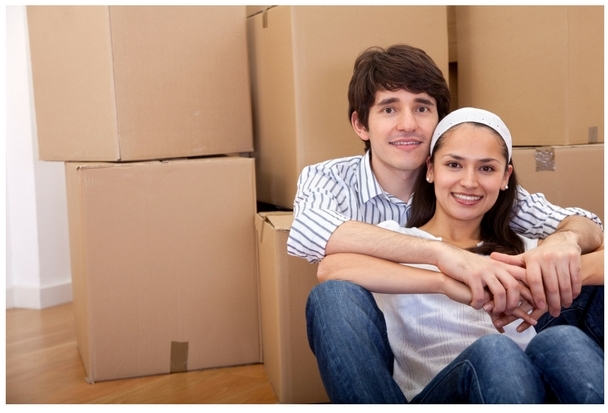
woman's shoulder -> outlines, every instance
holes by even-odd
[[[380,223],[377,225],[380,227],[404,234],[424,238],[435,240],[441,240],[441,238],[438,238],[427,232],[416,227],[412,228],[403,227],[397,222],[393,220],[388,220]]]
[[[537,239],[528,238],[521,235],[517,234],[524,243],[524,250],[526,251],[534,248],[538,246],[539,240]]]

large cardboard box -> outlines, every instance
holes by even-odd
[[[456,6],[456,19],[458,58],[458,99],[460,107],[471,106],[480,107],[495,112],[505,121],[512,133],[514,146],[570,145],[604,142],[604,7],[598,6]]]
[[[261,362],[255,221],[254,159],[234,157],[219,157],[204,159],[123,163],[65,163],[66,173],[74,307],[77,342],[89,382]]]
[[[128,161],[248,152],[253,150],[252,124],[246,34],[246,6],[163,6],[159,7],[87,6],[27,6],[39,153],[40,159],[50,161]]]
[[[556,205],[564,207],[580,207],[595,213],[604,222],[604,144],[597,144],[593,145],[563,146],[529,148],[516,147],[513,151],[513,160],[520,183],[525,189],[532,193],[537,192],[543,193],[550,202]]]
[[[256,215],[256,227],[258,240],[260,297],[264,368],[280,403],[321,403],[329,401],[320,377],[315,357],[309,347],[306,330],[305,309],[307,297],[311,289],[318,284],[316,274],[317,264],[309,264],[306,260],[288,255],[286,243],[293,219],[292,212],[263,212]]]
[[[448,78],[448,30],[446,6],[399,6],[393,7],[343,6],[278,6],[248,17],[248,42],[253,95],[254,131],[258,200],[285,208],[292,208],[299,174],[305,166],[333,158],[363,154],[364,146],[349,124],[347,92],[356,56],[372,45],[385,47],[397,43],[407,43],[425,50]]]

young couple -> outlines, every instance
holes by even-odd
[[[470,107],[448,115],[449,91],[440,71],[422,50],[398,44],[385,50],[373,47],[358,57],[349,90],[351,124],[368,149],[364,156],[336,159],[303,169],[294,206],[294,221],[288,242],[289,253],[319,262],[320,283],[311,293],[307,307],[308,337],[330,399],[337,403],[462,402],[508,403],[513,402],[603,402],[603,287],[583,287],[603,283],[603,252],[584,255],[601,247],[604,238],[596,216],[577,208],[561,208],[551,205],[540,195],[530,195],[517,184],[511,161],[511,143],[508,129],[496,115]],[[515,235],[512,230],[543,242],[531,249],[535,242]],[[524,319],[518,333],[510,321]],[[425,264],[421,268],[400,263]],[[491,334],[493,327],[505,334]]]

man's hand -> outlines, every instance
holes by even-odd
[[[491,258],[496,261],[525,268],[525,274],[523,278],[517,278],[530,288],[534,305],[537,309],[549,311],[552,316],[559,315],[562,307],[569,307],[581,290],[581,248],[576,244],[575,237],[567,231],[554,234],[537,247],[519,255],[513,256],[497,253],[492,253]]]

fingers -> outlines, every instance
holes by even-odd
[[[582,275],[581,271],[582,265],[582,260],[580,255],[574,259],[570,264],[570,273],[572,289],[572,301],[580,294],[582,287]],[[564,307],[569,307],[567,306],[564,305]]]
[[[505,312],[507,309],[507,305],[508,299],[512,299],[512,292],[510,297],[508,294],[508,292],[498,278],[494,277],[487,277],[484,281],[493,298],[493,303],[492,314],[499,314]],[[512,311],[512,307],[508,310]],[[482,304],[486,303],[484,301]]]
[[[543,279],[541,267],[539,265],[531,263],[527,267],[526,278],[527,276],[527,284],[529,288],[532,295],[533,302],[537,308],[546,308],[547,298],[545,294],[545,286],[543,282]]]
[[[546,310],[536,309],[530,313],[529,316],[535,320],[535,321],[539,319],[545,312],[546,314]],[[526,330],[532,325],[536,325],[536,321],[534,324],[530,324],[529,322],[523,321],[516,329],[517,332],[521,333]]]
[[[468,285],[471,291],[472,295],[472,300],[470,306],[478,310],[481,309],[484,304],[488,301],[486,295],[485,291],[482,284],[477,283],[472,283]]]
[[[491,315],[492,321],[495,328],[500,332],[504,332],[504,327],[517,320],[523,320],[516,329],[517,332],[523,332],[531,326],[535,326],[537,324],[537,320],[546,312],[546,310],[534,308],[527,300],[523,300],[519,307],[515,309],[511,315],[502,314],[498,316]]]
[[[503,263],[515,266],[524,267],[525,263],[522,255],[510,255],[502,253],[494,252],[490,254],[490,258],[499,261],[503,262]]]
[[[498,330],[503,328],[514,321],[521,319],[529,325],[536,325],[536,320],[527,313],[534,307],[525,301],[519,306],[519,307],[515,309],[511,315],[502,314],[498,316],[492,316],[494,326]]]
[[[581,286],[581,266],[580,247],[567,242],[560,242],[559,238],[550,245],[546,241],[539,247],[526,251],[523,255],[527,272],[525,282],[530,288],[536,307],[540,309],[547,308],[552,316],[558,316],[563,307],[569,307],[572,303],[574,298],[580,294]]]

